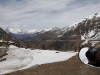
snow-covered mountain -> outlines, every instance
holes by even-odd
[[[85,21],[87,22],[83,25],[87,25],[87,23],[90,19],[91,21],[90,25],[91,23],[92,25],[93,20],[98,20],[96,19],[100,18],[100,13],[96,13],[95,15],[91,15],[84,17],[84,18],[77,21],[71,24],[69,27],[70,28],[74,27],[75,28],[81,23]],[[97,21],[97,23],[98,23],[98,22]]]
[[[26,37],[33,36],[31,35],[38,32],[36,29],[32,30],[24,30],[16,28],[2,28],[13,38],[17,38],[18,39]]]
[[[95,15],[90,15],[85,17],[85,18],[78,21],[74,23],[70,26],[70,30],[72,27],[73,32],[75,32],[81,35],[81,40],[87,40],[83,42],[82,45],[87,43],[90,42],[92,46],[95,46],[98,42],[99,44],[100,38],[100,13],[96,13]],[[92,40],[92,41],[91,42],[91,40]]]
[[[37,32],[37,30],[36,29],[32,30],[24,30],[16,28],[3,28],[7,33],[11,33],[18,34],[29,34]]]

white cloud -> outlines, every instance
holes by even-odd
[[[19,25],[19,23],[17,22],[11,22],[10,25]]]
[[[14,25],[22,28],[23,26],[26,30],[27,28],[30,29],[42,29],[47,27],[51,27],[55,26],[60,27],[64,27],[70,25],[74,22],[85,17],[86,16],[93,14],[98,13],[100,12],[99,7],[100,9],[100,1],[98,0],[92,1],[94,0],[87,0],[89,1],[85,0],[84,1],[74,0],[23,0],[19,1],[15,0],[11,1],[13,0],[8,0],[8,3],[7,1],[5,5],[5,3],[1,3],[0,6],[0,19],[3,19],[4,20],[4,24],[6,24],[12,26],[12,24],[9,24],[15,22],[19,24],[14,24]],[[24,26],[25,25],[27,26]]]

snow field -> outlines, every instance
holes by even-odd
[[[30,64],[25,67],[24,67],[19,70],[28,68],[34,65],[39,65],[49,63],[63,61],[68,60],[68,59],[77,54],[77,52],[73,52],[69,51],[70,52],[64,52],[52,50],[51,51],[49,50],[37,50],[39,49],[35,50],[32,51],[34,59],[33,60]],[[55,52],[60,52],[58,53]]]
[[[77,54],[77,52],[70,52],[72,51],[68,52],[64,52],[52,50],[38,50],[40,49],[32,50],[23,48],[19,48],[11,45],[9,48],[8,52],[6,53],[9,54],[5,56],[2,58],[6,58],[6,60],[1,62],[0,63],[0,74],[3,74],[19,70],[30,68],[35,66],[38,65],[49,63],[62,61],[67,60],[73,56]]]

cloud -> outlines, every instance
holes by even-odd
[[[14,25],[19,27],[22,28],[24,27],[25,29],[29,28],[27,29],[43,29],[49,27],[57,26],[58,27],[64,27],[70,25],[74,22],[85,17],[86,16],[93,14],[98,13],[100,12],[99,7],[100,9],[100,1],[98,0],[80,0],[82,1],[78,0],[12,0],[14,1],[10,0],[6,0],[4,1],[0,1],[0,19],[3,19],[4,24],[9,24],[7,25],[11,26],[13,25],[9,23],[13,23],[15,22],[19,24],[14,24],[13,27]]]
[[[12,27],[17,28],[15,27],[20,27],[20,24],[16,22],[12,22],[9,24],[8,24],[1,22],[0,25],[0,27],[7,28],[8,27]]]
[[[17,22],[11,22],[10,25],[19,25],[19,23]]]

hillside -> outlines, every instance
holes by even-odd
[[[5,39],[3,40],[7,40],[8,39],[9,41],[11,37],[1,28],[0,29],[0,40]]]
[[[19,47],[26,47],[27,48],[29,46],[20,40],[15,38],[13,38],[6,32],[1,28],[0,29],[0,46],[6,46],[7,47],[12,44],[13,45],[15,45]]]
[[[5,44],[9,44],[6,42],[11,41],[12,38],[1,28],[0,29],[0,46],[4,45]]]

